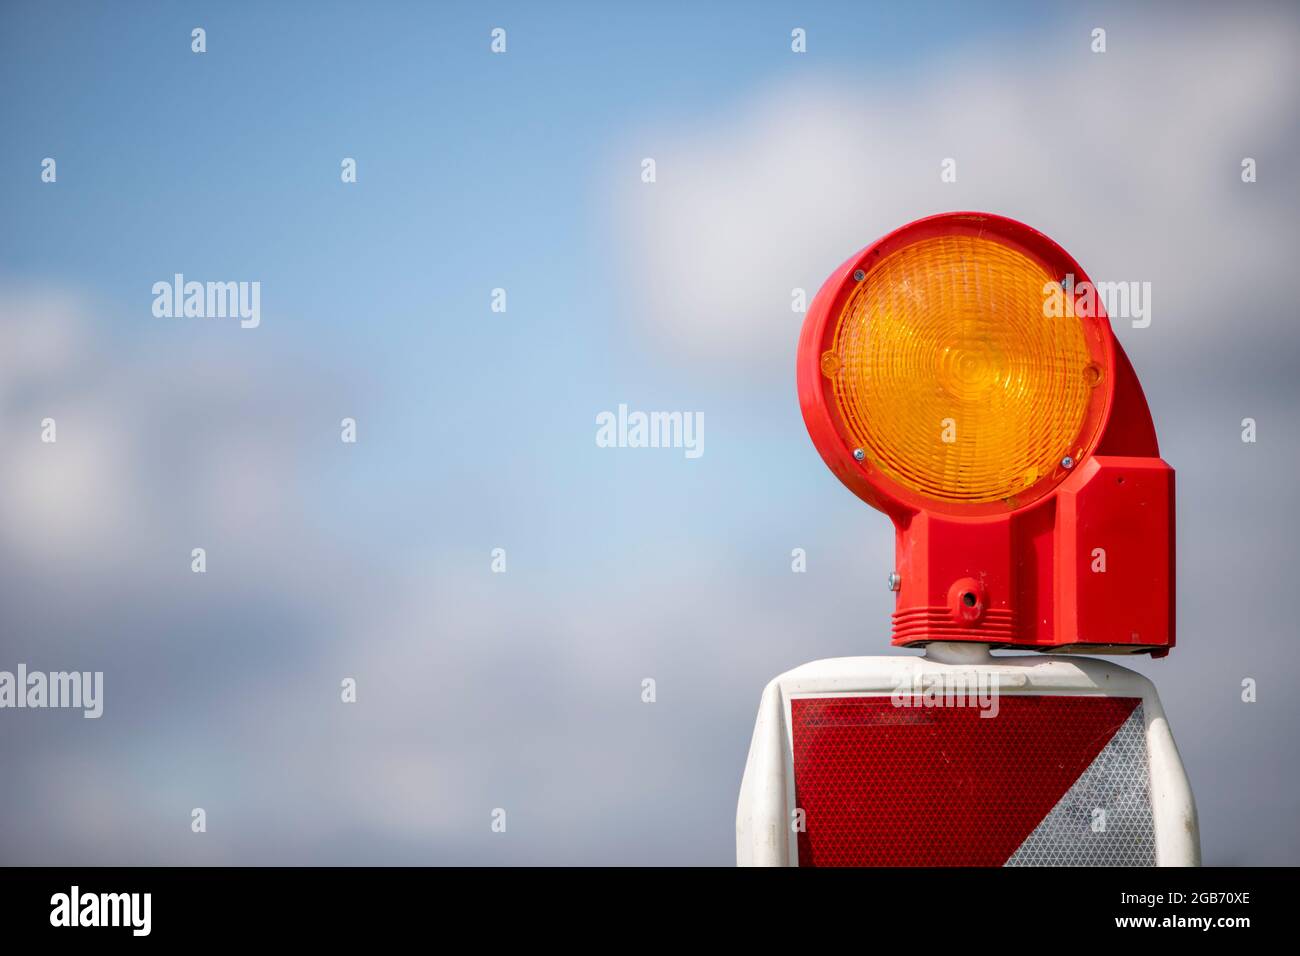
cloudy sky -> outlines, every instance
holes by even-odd
[[[0,727],[0,863],[731,863],[737,791],[761,688],[774,675],[813,658],[907,652],[888,648],[893,527],[839,485],[808,442],[794,397],[792,288],[814,291],[839,262],[887,230],[934,211],[980,208],[1024,220],[1058,240],[1098,280],[1152,282],[1151,326],[1114,325],[1146,388],[1166,459],[1178,470],[1179,647],[1165,661],[1124,661],[1156,680],[1198,798],[1206,863],[1300,863],[1295,732],[1300,710],[1284,676],[1300,664],[1295,613],[1298,323],[1295,300],[1300,15],[1288,4],[1212,6],[748,4],[247,4],[10,4],[0,8],[0,439],[0,669],[103,670],[105,715],[4,710]],[[704,413],[704,454],[596,447],[595,415],[619,406]],[[261,323],[154,316],[152,286],[178,273],[195,280],[261,282]],[[507,30],[507,53],[489,52],[492,28]],[[807,30],[808,53],[790,52],[792,28]],[[342,418],[357,420],[358,442],[340,442]],[[1241,443],[1242,418],[1258,421],[1258,442]],[[794,547],[808,552],[807,574],[790,573]],[[1244,677],[1258,680],[1258,702],[1241,703]],[[207,833],[190,832],[193,807],[206,809]],[[191,573],[193,548],[207,549],[207,573]],[[340,182],[343,158],[357,160],[357,183]],[[1242,158],[1256,159],[1258,182],[1242,183]],[[489,830],[496,807],[509,813],[505,835]],[[1090,51],[1094,27],[1108,31],[1105,54]],[[957,160],[957,182],[939,181],[944,158]],[[642,679],[656,680],[657,703],[641,703]],[[57,420],[57,443],[40,441],[44,418]],[[506,550],[507,573],[491,572],[493,548]],[[357,682],[357,703],[339,701],[346,677]],[[206,29],[206,53],[191,52],[193,28]],[[41,182],[44,158],[57,160],[57,182]],[[494,288],[507,289],[507,311],[491,311]]]

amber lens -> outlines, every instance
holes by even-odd
[[[1041,265],[1014,249],[986,237],[946,236],[918,241],[883,258],[854,287],[837,322],[832,349],[822,357],[822,372],[830,379],[839,416],[868,462],[908,489],[942,501],[975,503],[1009,499],[1058,470],[1063,456],[1076,455],[1099,369],[1089,350],[1082,323],[1069,309],[1057,316],[1047,302],[1057,281]]]

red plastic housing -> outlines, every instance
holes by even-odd
[[[892,644],[909,647],[935,641],[970,641],[999,646],[1109,653],[1147,652],[1163,657],[1175,643],[1174,470],[1160,458],[1154,427],[1140,384],[1104,313],[1087,320],[1086,331],[1106,375],[1085,427],[1089,442],[1072,469],[1061,469],[1013,501],[966,505],[929,499],[894,482],[853,455],[854,444],[843,424],[820,363],[859,268],[867,272],[884,255],[919,239],[942,234],[972,234],[999,240],[1034,258],[1059,279],[1072,275],[1077,285],[1090,280],[1076,262],[1048,237],[1015,220],[983,213],[963,212],[928,217],[894,231],[849,259],[828,279],[812,302],[801,333],[796,366],[800,404],[812,440],[828,466],[855,494],[892,518],[896,526],[898,587]]]

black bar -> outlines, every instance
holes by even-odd
[[[452,932],[471,929],[480,942],[522,932],[539,946],[602,930],[668,945],[701,924],[731,943],[788,933],[826,941],[858,942],[934,938],[1019,941],[1034,946],[1105,936],[1181,940],[1194,933],[1228,945],[1257,928],[1276,935],[1286,931],[1295,880],[1292,869],[1215,868],[1168,870],[1071,869],[787,871],[716,869],[93,868],[0,868],[0,922],[7,941],[28,938],[83,945],[142,939],[200,943],[274,941],[337,943],[344,940],[403,942],[416,932],[432,946],[452,945]],[[118,926],[51,925],[71,921],[73,886],[77,886],[78,920],[118,917]],[[148,934],[142,931],[145,893],[148,897]]]

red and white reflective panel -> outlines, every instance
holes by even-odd
[[[1155,865],[1155,850],[1142,705],[1138,697],[1010,696],[1001,699],[995,717],[975,707],[927,707],[915,696],[902,708],[892,697],[795,697],[791,702],[795,802],[804,812],[804,825],[796,831],[799,864],[805,866]]]
[[[739,864],[823,866],[1198,865],[1199,837],[1192,793],[1153,685],[1141,675],[1107,661],[1060,656],[991,657],[967,648],[963,661],[912,657],[852,658],[814,662],[779,676],[764,691],[743,780],[737,816],[737,857]],[[992,698],[941,700],[912,693],[921,685],[997,689]]]

